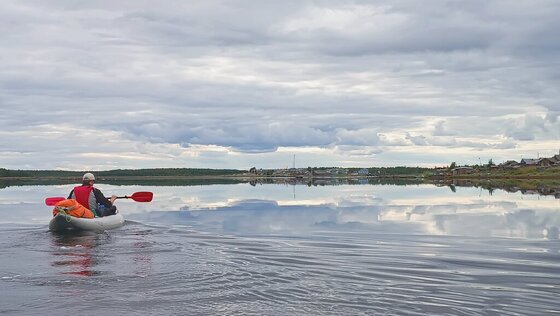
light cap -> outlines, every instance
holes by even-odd
[[[95,180],[95,178],[93,174],[91,173],[85,173],[83,176],[83,180],[92,181],[90,180]]]

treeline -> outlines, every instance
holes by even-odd
[[[382,167],[368,168],[369,174],[372,175],[418,175],[428,171],[433,170],[432,168],[414,167],[396,166],[398,167]]]
[[[89,170],[79,171],[47,170],[11,170],[0,167],[0,177],[7,178],[79,178],[86,172],[93,172],[96,177],[182,177],[205,176],[218,176],[239,175],[246,172],[246,170],[230,169],[187,168],[164,168],[142,169],[120,169],[105,171],[93,171]],[[430,170],[430,168],[397,166],[399,167],[377,167],[367,168],[370,175],[418,175]],[[362,168],[347,168],[348,172],[355,173]],[[319,170],[327,170],[333,168],[321,167],[310,168],[308,169]]]
[[[127,169],[120,169],[108,171],[102,171],[94,173],[96,175],[109,177],[112,176],[141,176],[145,177],[168,176],[168,177],[177,176],[181,177],[184,176],[210,176],[233,175],[239,174],[244,172],[243,170],[229,169],[201,169],[179,168],[157,168],[153,169],[139,169],[135,170]]]
[[[0,177],[11,178],[51,178],[81,178],[84,172],[93,172],[96,177],[166,177],[201,176],[211,176],[234,175],[245,172],[243,170],[229,169],[201,169],[179,168],[165,168],[143,169],[121,169],[105,171],[93,171],[89,170],[85,171],[72,171],[50,170],[12,170],[0,168]]]
[[[98,183],[108,184],[118,186],[127,186],[131,185],[142,186],[189,186],[212,185],[239,184],[248,182],[249,181],[238,178],[212,178],[208,179],[192,178],[157,178],[129,178],[101,178]],[[6,179],[0,178],[0,189],[1,189],[13,186],[28,186],[51,185],[56,185],[75,184],[79,181],[78,179],[46,178],[28,178]]]
[[[0,177],[18,178],[29,177],[78,177],[84,174],[82,173],[84,172],[72,171],[48,170],[11,170],[3,168],[0,168]]]

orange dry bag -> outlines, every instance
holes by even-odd
[[[63,212],[67,214],[75,217],[86,218],[94,218],[93,212],[88,209],[80,204],[74,199],[67,199],[56,203],[53,212],[53,216],[56,216],[59,212]]]

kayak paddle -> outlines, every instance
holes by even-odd
[[[50,197],[45,199],[45,204],[49,206],[53,206],[57,203],[61,201],[67,199],[63,197]]]
[[[126,199],[130,198],[137,202],[151,202],[153,198],[153,193],[151,192],[136,192],[129,196],[125,196],[117,197],[117,199]]]
[[[153,193],[151,192],[136,192],[129,196],[124,195],[126,196],[117,197],[117,199],[129,199],[129,198],[137,202],[151,202],[153,198]],[[50,197],[45,199],[45,204],[49,206],[53,206],[57,203],[61,201],[67,199],[63,197]]]

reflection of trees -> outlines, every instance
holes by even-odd
[[[103,179],[101,176],[98,183],[117,185],[138,185],[161,186],[194,186],[220,184],[234,184],[247,183],[253,186],[260,184],[285,184],[296,185],[319,186],[342,185],[361,185],[365,184],[386,185],[415,185],[425,183],[422,179],[410,178],[350,178],[344,177],[320,178],[290,177],[231,178],[151,178],[125,179]],[[24,179],[20,180],[0,181],[0,188],[12,186],[47,185],[74,184],[76,180],[68,179]]]
[[[493,180],[461,179],[455,179],[447,181],[437,181],[433,184],[439,185],[443,185],[459,187],[476,187],[488,191],[491,196],[495,190],[502,190],[510,193],[535,194],[547,196],[553,196],[560,199],[560,183],[554,181],[550,182],[534,180],[530,181],[518,180],[513,181],[511,180],[503,180],[501,181]]]
[[[415,185],[427,183],[420,179],[398,178],[366,178],[362,177],[358,178],[334,177],[330,178],[320,178],[316,179],[296,177],[271,177],[267,178],[256,178],[246,182],[253,186],[260,184],[277,184],[296,185],[319,186],[355,185]]]
[[[455,193],[457,187],[477,187],[488,191],[491,196],[497,189],[512,193],[551,195],[560,199],[560,180],[534,179],[443,179],[404,178],[396,177],[361,177],[357,178],[347,177],[314,178],[298,177],[260,177],[238,178],[148,178],[110,180],[101,178],[99,182],[114,185],[138,185],[161,186],[194,186],[218,184],[236,184],[247,183],[253,186],[265,184],[276,184],[318,186],[355,185],[392,185],[401,186],[425,184],[432,184],[438,186],[448,186]],[[37,179],[17,180],[0,180],[0,189],[13,186],[68,184],[76,183],[73,179]]]
[[[496,190],[502,190],[512,193],[520,192],[523,194],[528,194],[551,195],[560,198],[560,183],[549,183],[536,181],[530,182],[519,181],[505,182],[490,181],[486,180],[481,181],[477,179],[464,179],[440,180],[433,181],[431,180],[404,178],[342,178],[320,179],[312,179],[288,178],[268,178],[254,179],[250,182],[253,186],[257,184],[277,184],[296,185],[319,186],[354,185],[393,185],[402,186],[424,184],[432,184],[438,186],[448,186],[452,192],[456,192],[457,187],[475,187],[488,191],[489,195],[493,195]]]
[[[149,178],[127,179],[106,179],[99,177],[98,183],[117,185],[138,185],[161,186],[194,186],[220,184],[236,184],[250,182],[248,180],[233,178],[217,178],[213,179],[195,178]],[[77,180],[73,179],[18,179],[8,180],[0,179],[0,189],[12,186],[22,186],[45,185],[52,185],[75,184]]]

